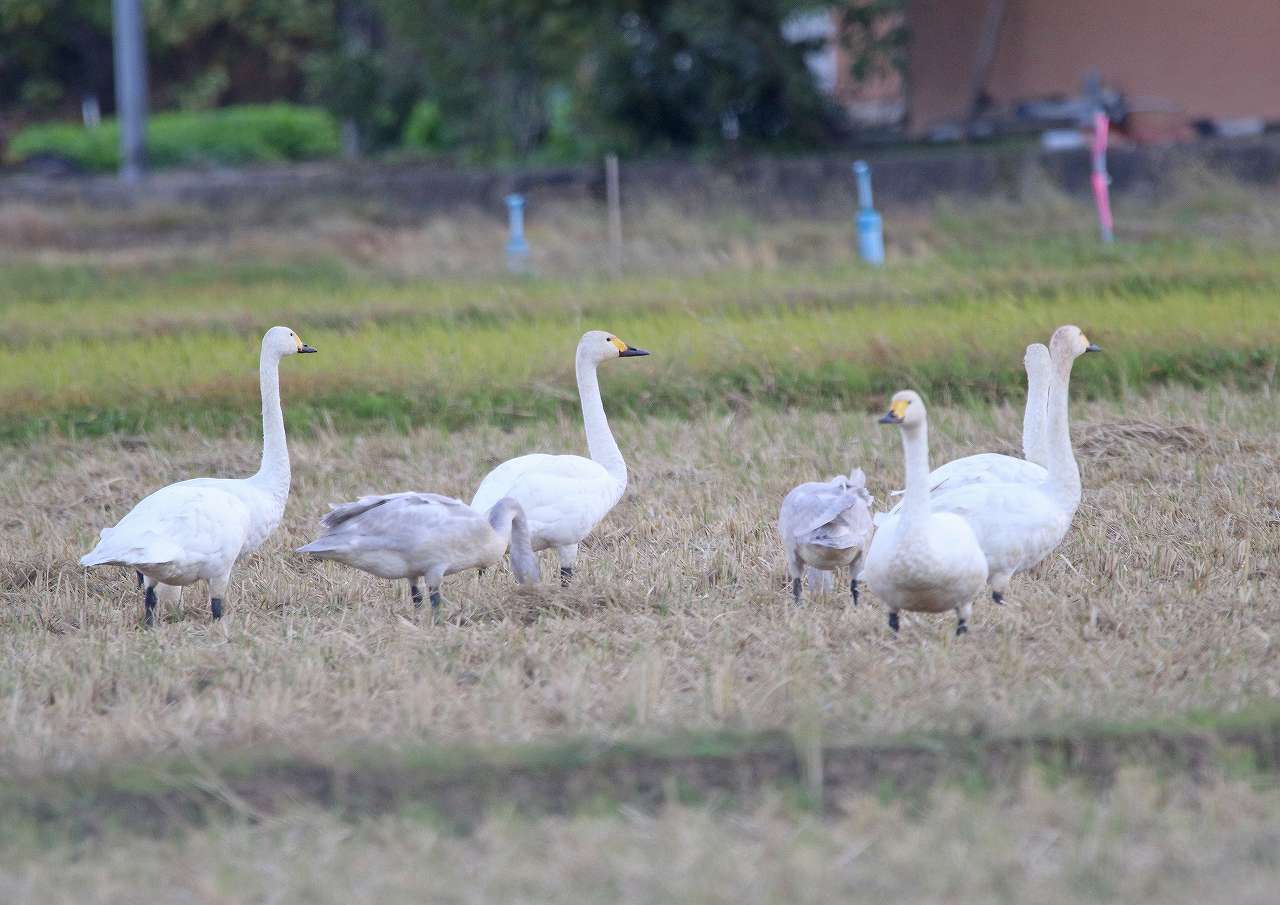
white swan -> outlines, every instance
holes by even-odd
[[[434,613],[438,613],[441,600],[439,588],[444,575],[497,564],[510,546],[513,570],[519,583],[537,582],[539,575],[537,560],[531,548],[527,521],[519,503],[507,497],[497,502],[485,516],[458,500],[437,494],[408,492],[364,497],[354,502],[334,507],[321,521],[325,531],[317,540],[297,550],[323,559],[336,561],[385,579],[408,579],[415,607],[423,602],[418,580],[425,581]]]
[[[1082,354],[1099,350],[1078,327],[1069,325],[1058,328],[1050,340],[1050,351],[1055,371],[1047,425],[1048,464],[1046,477],[1040,481],[989,481],[939,488],[930,495],[933,511],[957,514],[970,522],[987,558],[993,601],[1002,603],[1012,575],[1038,564],[1064,539],[1081,499],[1081,481],[1073,452],[1068,423],[1069,385],[1073,361]]]
[[[79,560],[83,566],[127,565],[143,575],[145,624],[154,624],[158,585],[161,593],[178,594],[176,588],[202,580],[207,583],[213,619],[220,619],[232,567],[240,559],[258,549],[279,524],[289,493],[291,474],[280,400],[278,367],[280,359],[291,354],[316,352],[287,327],[274,326],[263,337],[260,356],[260,380],[264,440],[261,467],[255,475],[246,479],[199,478],[166,486],[142,500],[112,528],[103,529],[98,545]]]
[[[807,482],[794,488],[783,498],[778,519],[778,530],[782,538],[794,600],[800,601],[802,576],[807,572],[811,589],[829,590],[834,570],[850,567],[850,589],[854,605],[858,602],[857,565],[872,532],[871,506],[873,499],[867,491],[865,475],[861,469],[856,469],[848,476],[839,475],[825,482]]]
[[[506,496],[518,501],[526,514],[534,552],[551,548],[557,549],[562,584],[571,578],[580,543],[623,496],[628,478],[625,463],[608,425],[599,390],[597,366],[609,359],[649,355],[647,351],[633,347],[604,331],[588,331],[579,341],[575,357],[576,375],[590,459],[575,455],[528,454],[506,461],[491,471],[482,481],[471,502],[472,508],[484,513]]]
[[[862,577],[870,588],[889,607],[889,628],[898,632],[900,610],[931,612],[957,611],[957,636],[966,633],[974,596],[980,592],[988,576],[988,564],[969,523],[954,514],[930,511],[927,422],[924,404],[914,391],[902,391],[894,395],[889,411],[879,421],[901,426],[906,475],[904,499],[900,516],[886,520],[876,531],[868,551]]]
[[[1047,447],[1045,428],[1049,395],[1053,381],[1053,369],[1048,348],[1039,342],[1026,347],[1024,358],[1028,387],[1023,423],[1023,458],[994,453],[980,453],[950,461],[933,470],[929,476],[929,485],[932,493],[944,487],[948,489],[970,483],[997,481],[1023,481],[1038,482],[1046,479]]]

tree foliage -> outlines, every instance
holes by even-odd
[[[365,147],[374,149],[406,140],[415,147],[492,159],[582,155],[606,146],[630,151],[822,143],[839,134],[840,113],[816,87],[804,59],[813,44],[786,38],[783,25],[794,15],[833,12],[860,71],[893,62],[900,34],[874,26],[902,0],[459,0],[145,0],[153,107],[194,109],[273,100],[309,101],[358,126]],[[112,109],[110,5],[106,0],[0,0],[0,109],[11,119],[75,115],[82,95],[93,92]]]

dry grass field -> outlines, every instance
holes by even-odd
[[[972,638],[954,640],[952,618],[909,616],[895,640],[875,602],[853,609],[843,594],[789,606],[774,522],[778,501],[793,483],[862,465],[879,501],[901,482],[899,436],[864,413],[752,413],[699,420],[613,419],[633,472],[628,495],[584,547],[579,583],[561,591],[548,558],[542,587],[517,591],[508,573],[448,579],[444,625],[414,611],[404,587],[289,553],[309,539],[328,504],[375,491],[425,487],[465,498],[490,466],[524,449],[580,449],[579,425],[382,436],[321,436],[292,443],[296,478],[284,525],[264,551],[237,571],[226,620],[213,626],[204,597],[192,588],[153,632],[139,630],[141,600],[131,572],[79,568],[76,558],[147,489],[193,474],[253,471],[256,439],[159,434],[144,440],[47,443],[13,454],[0,473],[5,601],[0,629],[0,711],[8,725],[0,750],[10,764],[72,765],[141,752],[278,743],[304,751],[332,740],[515,742],[571,734],[605,738],[695,728],[775,728],[815,719],[834,737],[1071,718],[1135,719],[1199,709],[1231,710],[1280,694],[1280,665],[1272,645],[1280,598],[1267,591],[1279,569],[1279,415],[1268,396],[1170,390],[1077,407],[1075,432],[1087,492],[1070,539],[1046,565],[1016,582],[1010,605],[979,604]],[[933,432],[937,460],[984,449],[1013,449],[1019,410],[936,411]]]
[[[863,466],[880,506],[903,479],[898,431],[874,423],[883,395],[825,395],[770,405],[767,389],[666,411],[644,387],[719,378],[713,348],[691,370],[646,337],[602,321],[655,356],[602,367],[603,394],[632,476],[626,497],[584,546],[574,586],[558,588],[548,558],[540,587],[516,589],[507,571],[446,579],[443,622],[414,609],[404,587],[294,555],[330,504],[370,491],[427,489],[467,498],[491,466],[522,451],[584,449],[566,374],[513,360],[567,404],[513,420],[482,417],[451,430],[413,418],[357,428],[312,416],[290,438],[295,483],[281,530],[234,575],[226,619],[212,624],[202,591],[189,588],[152,631],[141,628],[142,597],[124,570],[82,570],[76,559],[143,494],[174,479],[253,472],[260,447],[252,416],[79,436],[53,429],[5,444],[0,465],[0,799],[15,816],[0,827],[0,900],[130,902],[144,886],[171,902],[520,901],[548,902],[1111,901],[1267,901],[1280,877],[1280,797],[1275,789],[1280,607],[1280,414],[1273,394],[1276,231],[1263,201],[1236,199],[1227,211],[1190,205],[1148,219],[1168,230],[1127,259],[1094,261],[1078,278],[1053,233],[1016,255],[972,264],[974,283],[959,303],[941,291],[965,259],[922,242],[906,272],[924,298],[906,298],[891,315],[901,349],[911,349],[911,323],[949,316],[992,286],[1009,311],[986,345],[912,369],[868,357],[869,385],[1004,355],[1016,374],[1023,344],[1087,309],[1106,354],[1080,360],[1072,418],[1085,493],[1071,536],[1047,563],[1016,580],[1006,606],[978,603],[969,636],[955,639],[953,618],[907,615],[897,638],[870,593],[856,609],[839,593],[789,603],[773,519],[791,485]],[[21,378],[56,400],[64,390],[57,336],[107,362],[123,348],[160,349],[172,325],[146,318],[122,295],[73,286],[74,261],[51,239],[52,252],[8,244],[23,336],[0,351],[31,359]],[[933,461],[1018,446],[1022,398],[995,386],[941,398],[930,408]],[[1132,299],[1155,312],[1147,333],[1171,360],[1203,341],[1223,353],[1213,377],[1141,383],[1143,327],[1115,289],[1103,304],[1091,298],[1092,280],[1157,284]],[[588,781],[599,751],[620,762],[657,744],[722,766],[611,793]],[[198,321],[209,286],[173,303],[173,315],[231,369],[266,310],[225,325]],[[771,293],[819,289],[831,309],[857,308],[871,288],[855,274],[852,303],[839,293],[844,272],[751,261]],[[319,355],[283,368],[285,402],[329,356],[358,379],[340,345],[371,330],[442,329],[428,318],[411,327],[331,323]],[[1048,732],[1064,762],[992,779],[997,741]],[[936,786],[881,778],[876,751],[907,740],[952,779]],[[371,797],[358,780],[385,770],[446,777],[444,798]],[[742,773],[760,739],[785,739],[798,785]],[[185,350],[174,361],[184,384],[169,402],[192,411],[223,394]],[[174,285],[174,265],[112,261],[107,270],[155,295]],[[1233,719],[1257,721],[1248,759],[1207,740],[1204,727]],[[1112,732],[1144,734],[1159,755],[1096,759]],[[1224,225],[1220,243],[1178,245],[1185,212]],[[735,317],[769,347],[767,300],[748,298]],[[317,787],[306,770],[313,764],[344,764],[356,791]],[[909,236],[956,235],[945,209],[920,218]],[[469,793],[482,804],[460,830],[440,802]],[[306,307],[324,294],[305,282],[288,321],[307,339]],[[470,368],[493,324],[458,328]],[[1004,208],[971,222],[1011,246]],[[533,284],[523,302],[554,307],[561,284]],[[178,788],[216,802],[214,816],[176,804]],[[539,770],[560,770],[556,795],[528,792]],[[753,280],[721,259],[720,294]],[[441,305],[458,307],[485,294],[458,282]],[[585,314],[576,307],[545,316],[566,320],[570,348]],[[621,304],[617,319],[641,329],[656,315]],[[278,273],[245,289],[260,300],[282,292]],[[467,766],[473,757],[509,779],[490,784]],[[1067,229],[1088,219],[1059,201]],[[488,364],[459,377],[487,387]],[[834,329],[821,311],[806,337]],[[1195,300],[1214,316],[1195,330]],[[654,294],[641,279],[623,298]],[[1192,319],[1162,324],[1161,309]]]

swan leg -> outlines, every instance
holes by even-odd
[[[210,581],[209,586],[210,606],[212,617],[215,621],[221,619],[223,615],[223,605],[229,581],[229,572]]]
[[[967,623],[972,613],[972,602],[967,602],[956,609],[958,619],[957,623],[956,632],[957,637],[968,633]]]
[[[1004,601],[1004,596],[1007,592],[1011,579],[1011,575],[1007,573],[1001,573],[991,577],[990,584],[992,588],[992,592],[991,596],[994,603],[998,605],[1003,605]]]
[[[899,613],[895,610],[890,610],[888,617],[888,624],[891,631],[896,635],[899,631]]]
[[[144,589],[144,623],[148,628],[155,625],[157,607],[162,603],[172,607],[177,606],[180,600],[181,588],[177,586],[163,584],[144,577],[142,585]]]
[[[578,544],[574,544],[556,548],[560,565],[560,578],[562,587],[567,586],[572,579],[578,553]]]
[[[850,587],[852,606],[857,606],[859,602],[859,598],[858,581],[856,577],[851,577],[850,582]]]
[[[158,601],[155,589],[155,585],[148,580],[145,587],[144,594],[144,625],[149,628],[153,627],[155,623],[155,613]]]
[[[441,606],[443,598],[440,592],[440,586],[445,573],[445,566],[438,566],[424,576],[431,605],[431,618],[433,623],[439,622],[441,617]]]
[[[409,580],[411,598],[415,608],[421,608],[424,599],[422,592],[417,582],[419,580],[415,578]]]
[[[805,573],[805,564],[798,556],[793,545],[788,543],[785,547],[787,572],[791,580],[791,588],[793,599],[796,604],[800,603],[802,592],[802,577]]]

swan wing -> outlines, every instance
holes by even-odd
[[[364,497],[351,503],[334,506],[321,522],[325,530],[317,540],[300,548],[298,552],[311,553],[326,558],[342,559],[347,556],[377,552],[396,554],[407,559],[429,546],[437,558],[446,562],[453,561],[468,545],[483,541],[493,531],[480,514],[459,500],[433,493],[402,492]]]
[[[1012,456],[993,453],[981,453],[948,462],[932,471],[929,476],[931,496],[971,484],[994,483],[1014,483],[1039,484],[1047,480],[1048,474],[1045,468],[1035,463]],[[898,512],[901,505],[899,501],[891,511]],[[902,492],[897,490],[893,495],[900,496]]]
[[[1070,524],[1070,515],[1057,503],[1046,485],[992,482],[963,485],[931,497],[931,507],[935,513],[952,513],[968,522],[988,560],[992,572],[1017,571],[1033,566],[1050,553],[1061,540]]]
[[[863,485],[852,484],[848,478],[840,477],[827,482],[810,482],[797,486],[784,498],[779,515],[779,531],[786,537],[797,542],[807,542],[844,549],[863,542],[871,527],[870,496]]]
[[[80,560],[86,566],[109,564],[144,566],[170,565],[182,573],[199,572],[203,577],[208,571],[230,566],[239,554],[250,526],[252,515],[244,501],[216,486],[185,482],[162,488],[141,501],[114,527],[103,530],[98,545]]]
[[[951,461],[932,471],[930,475],[930,491],[933,495],[941,490],[972,483],[1025,483],[1038,484],[1047,479],[1047,470],[1042,466],[1017,457],[993,453],[982,453]]]
[[[435,511],[446,512],[455,510],[459,507],[468,511],[473,511],[459,500],[439,494],[409,491],[396,493],[364,496],[353,502],[344,504],[331,504],[330,512],[322,518],[321,523],[323,527],[332,529],[375,509],[384,508],[397,501],[411,500],[416,504],[420,513]]]
[[[499,466],[485,478],[472,501],[472,508],[484,514],[503,497],[510,497],[518,502],[524,511],[531,535],[539,549],[576,543],[586,536],[613,507],[621,495],[621,487],[602,466],[590,459],[578,456],[534,454],[513,459]]]

